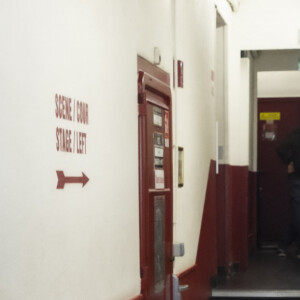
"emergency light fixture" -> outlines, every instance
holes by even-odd
[[[227,1],[231,8],[233,12],[234,12],[238,11],[240,4],[240,0],[227,0]]]

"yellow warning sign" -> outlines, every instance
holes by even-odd
[[[280,120],[280,112],[261,112],[260,115],[260,120]]]

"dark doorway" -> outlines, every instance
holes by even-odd
[[[258,139],[257,143],[258,147],[258,242],[260,247],[271,247],[276,246],[280,238],[288,223],[289,215],[289,207],[287,185],[287,166],[283,164],[277,156],[276,149],[278,143],[300,124],[300,98],[260,98],[258,101]]]

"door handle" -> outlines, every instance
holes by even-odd
[[[189,289],[189,285],[181,285],[180,284],[179,289],[180,292],[187,291]]]

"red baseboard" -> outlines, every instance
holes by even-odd
[[[217,225],[217,265],[225,268],[226,264],[226,252],[224,251],[226,243],[225,228],[226,220],[225,216],[226,198],[226,176],[227,168],[223,165],[219,165],[219,172],[216,178],[216,203]]]

